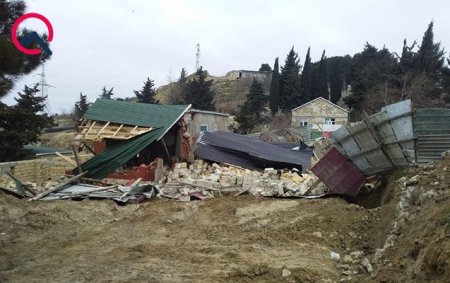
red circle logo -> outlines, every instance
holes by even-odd
[[[36,13],[27,13],[18,18],[15,22],[12,29],[11,36],[13,44],[15,45],[18,50],[28,55],[38,55],[43,51],[40,49],[28,49],[22,46],[19,41],[17,37],[17,31],[20,24],[21,23],[25,20],[31,18],[35,18],[40,20],[46,25],[48,32],[48,42],[51,42],[53,38],[53,28],[49,20],[44,16],[40,14]]]

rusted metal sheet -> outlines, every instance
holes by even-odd
[[[332,148],[311,170],[329,189],[331,193],[347,195],[352,196],[356,196],[363,185],[365,181],[365,178],[361,172],[342,154],[335,148]]]
[[[414,134],[417,138],[416,145],[416,154],[418,163],[425,163],[440,159],[443,151],[450,149],[450,109],[442,109],[437,108],[433,109],[416,109],[414,116]]]

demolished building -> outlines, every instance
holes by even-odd
[[[141,164],[149,164],[159,157],[163,159],[165,164],[171,164],[172,158],[176,157],[180,160],[192,160],[191,148],[192,142],[191,137],[186,132],[183,115],[190,109],[191,105],[161,105],[124,102],[98,98],[83,116],[77,139],[87,146],[89,142],[102,141],[105,145],[105,149],[92,158],[73,170],[73,172],[82,171],[87,171],[87,177],[100,179],[108,176],[108,174],[125,165],[136,171]],[[144,180],[150,180],[154,178],[150,167],[144,176]],[[122,174],[124,179],[137,177],[132,175]]]

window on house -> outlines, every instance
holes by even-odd
[[[200,127],[200,132],[208,131],[208,125],[206,124],[201,124]]]
[[[336,118],[326,117],[325,120],[325,124],[328,125],[335,125],[336,123]]]
[[[307,126],[308,124],[308,118],[302,117],[299,119],[299,126]]]

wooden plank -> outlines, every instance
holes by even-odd
[[[88,194],[90,193],[103,191],[113,189],[117,187],[117,185],[113,185],[113,186],[104,187],[100,187],[89,190],[82,192],[75,192],[70,194],[70,196],[76,196]]]
[[[96,154],[84,141],[82,144],[83,148],[84,147],[94,155],[96,155]]]
[[[23,184],[19,179],[10,173],[9,172],[5,172],[8,176],[14,180],[18,186],[24,189],[29,192],[34,196],[37,194],[32,190],[32,189],[28,187],[28,185]],[[24,191],[24,196],[26,196],[25,193]]]
[[[125,192],[120,198],[120,200],[122,200],[131,192],[133,188],[137,186],[142,180],[142,178],[138,178],[130,187],[129,191]]]
[[[107,122],[100,130],[97,134],[97,137],[99,137],[102,132],[103,131],[104,131],[106,127],[111,123],[109,122]]]
[[[58,152],[56,152],[54,153],[63,159],[67,162],[74,166],[75,168],[77,165],[77,163],[71,159],[65,156]]]
[[[124,125],[125,124],[121,124],[115,132],[114,131],[113,137],[117,135],[117,133],[121,130]]]
[[[76,162],[76,166],[80,175],[82,172],[80,165],[80,162],[78,156],[77,151],[74,144],[73,146],[72,144],[72,148]]]
[[[95,120],[85,134],[85,136],[87,136],[92,128],[93,127],[95,126],[96,122]]]
[[[309,194],[312,190],[318,186],[321,181],[320,179],[317,179],[313,185],[309,188],[308,189],[303,195],[305,196],[309,195]]]
[[[51,189],[41,193],[38,195],[30,199],[31,200],[38,200],[50,194],[58,191],[63,189],[66,186],[76,181],[88,173],[87,171],[84,172],[70,179],[65,182],[58,185]]]

